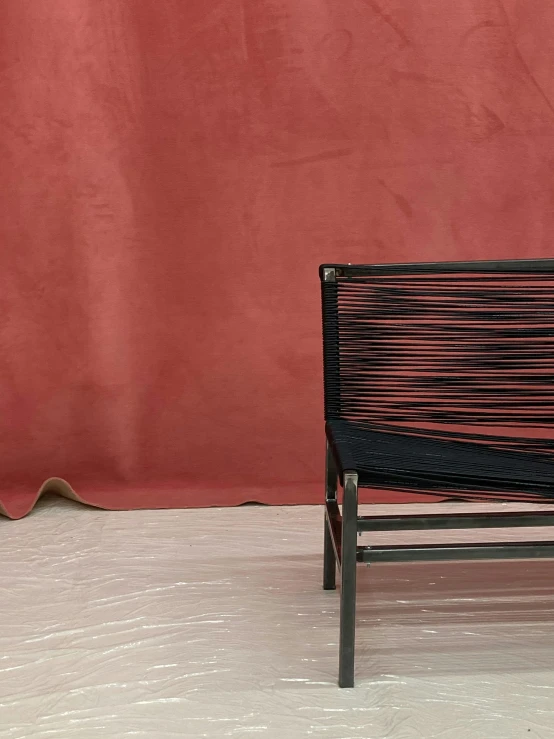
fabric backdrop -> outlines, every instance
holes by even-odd
[[[40,489],[55,489],[107,508],[233,504],[251,500],[288,503],[321,501],[323,443],[318,265],[322,261],[356,262],[554,256],[554,4],[549,0],[166,0],[3,0],[0,7],[0,280],[0,500],[3,511],[14,518],[28,512]]]

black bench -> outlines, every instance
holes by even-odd
[[[499,501],[554,503],[554,260],[540,260],[371,266],[325,265],[320,268],[323,311],[325,412],[327,438],[324,559],[324,589],[334,589],[337,565],[341,576],[339,686],[354,686],[356,564],[417,560],[554,557],[554,541],[497,544],[357,546],[359,532],[428,529],[456,529],[554,525],[554,512],[453,514],[358,516],[358,487],[437,495],[437,500],[480,501]],[[342,512],[339,508],[338,482],[342,488]]]

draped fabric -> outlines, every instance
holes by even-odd
[[[0,510],[15,518],[29,511],[40,489],[55,489],[105,507],[228,505],[249,501],[301,503],[321,501],[323,419],[318,266],[321,262],[363,263],[540,256],[551,256],[554,227],[554,6],[547,0],[410,0],[140,0],[3,0],[0,6],[0,236]],[[386,500],[402,499],[400,492],[386,494]]]

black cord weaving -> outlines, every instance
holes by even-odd
[[[329,437],[334,444],[342,469],[356,469],[360,486],[428,492],[439,495],[455,493],[457,499],[554,500],[554,263],[545,272],[460,272],[368,274],[370,268],[353,268],[348,275],[322,284],[324,323],[325,411]]]

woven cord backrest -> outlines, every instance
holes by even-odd
[[[506,271],[458,273],[369,275],[353,269],[349,276],[337,275],[333,281],[322,281],[324,337],[325,419],[343,419],[379,427],[408,429],[426,435],[495,440],[501,446],[546,452],[554,449],[554,274]]]

